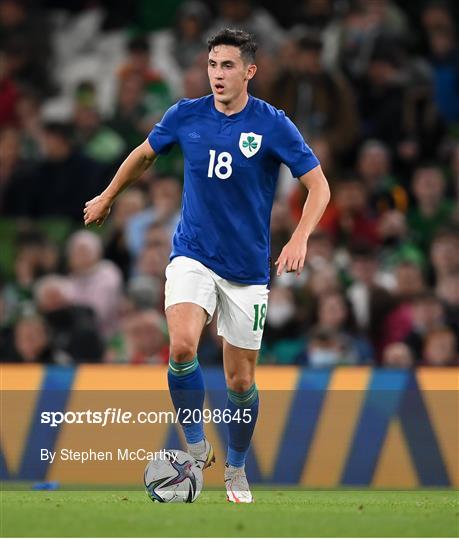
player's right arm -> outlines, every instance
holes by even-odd
[[[100,227],[108,216],[112,205],[116,197],[131,184],[137,180],[143,173],[147,169],[152,165],[157,156],[148,140],[147,140],[132,151],[119,168],[113,179],[105,190],[97,196],[85,204],[84,213],[84,224],[88,225],[95,222]]]

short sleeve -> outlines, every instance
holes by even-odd
[[[298,177],[308,172],[319,165],[319,161],[313,152],[311,148],[307,145],[298,129],[290,119],[282,111],[277,120],[277,125],[273,135],[273,152],[278,160],[288,166],[293,176]]]
[[[174,144],[178,143],[177,128],[179,124],[178,118],[179,112],[179,104],[178,102],[166,111],[160,122],[156,124],[148,136],[148,140],[153,150],[158,154],[167,154]]]

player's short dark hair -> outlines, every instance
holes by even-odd
[[[242,30],[229,28],[226,28],[221,30],[207,40],[208,48],[209,53],[214,47],[221,45],[225,45],[237,47],[240,51],[241,57],[245,61],[249,63],[255,63],[255,56],[258,46],[253,35]]]

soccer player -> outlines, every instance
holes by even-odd
[[[173,145],[179,144],[183,152],[185,167],[181,218],[174,235],[170,264],[166,270],[165,309],[170,338],[169,387],[175,408],[202,410],[204,399],[204,383],[197,356],[198,343],[203,329],[217,310],[218,333],[223,337],[223,363],[228,395],[227,407],[231,412],[225,479],[228,501],[239,503],[253,502],[244,467],[258,412],[258,395],[254,374],[266,316],[270,267],[270,217],[280,165],[284,162],[309,191],[301,219],[276,262],[278,276],[284,271],[300,273],[303,269],[308,238],[319,220],[330,198],[329,187],[317,159],[294,125],[283,113],[267,103],[248,94],[248,83],[256,74],[255,55],[257,46],[252,36],[240,30],[224,29],[208,40],[208,73],[212,94],[198,99],[182,99],[168,110],[143,143],[128,156],[107,188],[98,196],[85,204],[84,224],[104,222],[117,195],[140,176],[160,155],[168,152]],[[206,469],[214,460],[213,448],[204,435],[202,422],[182,423],[190,454]]]

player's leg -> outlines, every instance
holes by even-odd
[[[224,369],[227,388],[227,407],[231,412],[232,421],[228,423],[229,435],[227,462],[231,467],[244,467],[247,454],[258,415],[258,393],[255,381],[255,368],[258,351],[240,348],[230,344],[227,340],[223,338]]]
[[[224,339],[223,344],[225,376],[228,396],[226,407],[230,412],[231,420],[228,424],[228,443],[227,458],[225,470],[225,482],[227,490],[227,497],[230,502],[252,502],[253,500],[245,473],[245,463],[258,415],[259,400],[257,388],[255,382],[255,368],[258,351],[239,348],[232,345]]]
[[[218,332],[224,339],[224,365],[228,396],[227,407],[231,412],[231,419],[228,425],[229,439],[225,477],[228,500],[232,502],[252,502],[252,498],[245,474],[245,461],[258,415],[258,392],[255,382],[255,371],[256,361],[261,342],[267,307],[268,290],[265,285],[242,285],[229,282],[220,278],[217,282],[219,297]]]
[[[184,431],[189,453],[198,460],[203,468],[209,466],[214,460],[212,447],[204,437],[203,424],[200,416],[192,413],[197,410],[202,412],[205,394],[203,375],[198,361],[197,350],[203,328],[214,312],[216,303],[216,295],[214,283],[207,269],[196,261],[182,257],[173,260],[166,270],[166,315],[170,339],[170,355],[168,375],[168,381],[171,397],[176,411],[181,411],[178,417]],[[184,410],[190,410],[191,414],[186,414]]]

